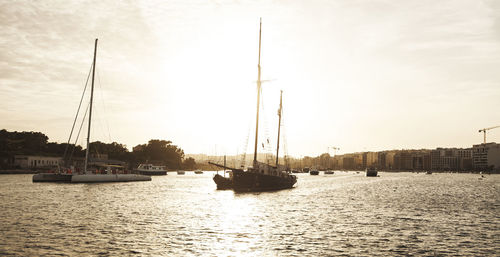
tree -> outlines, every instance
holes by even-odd
[[[177,169],[181,167],[182,161],[184,154],[183,150],[179,148],[175,145],[173,145],[171,141],[152,139],[146,144],[137,145],[133,149],[133,153],[134,159],[137,163],[142,162],[152,162],[161,164],[166,166],[172,169]]]
[[[196,165],[195,159],[191,157],[190,157],[186,159],[185,159],[183,163],[183,169],[187,170],[191,170],[195,169]]]

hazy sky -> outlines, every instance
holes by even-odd
[[[279,90],[283,90],[284,124],[288,152],[296,156],[321,154],[330,146],[341,147],[340,153],[409,148],[467,147],[483,141],[478,129],[500,124],[500,1],[461,0],[370,1],[186,1],[13,1],[0,0],[0,128],[21,131],[42,131],[51,141],[66,142],[91,64],[95,37],[99,38],[94,116],[91,140],[124,142],[129,148],[155,138],[171,140],[189,153],[226,154],[242,153],[248,140],[248,152],[252,152],[255,114],[259,18],[263,19],[262,44],[262,78],[270,81],[263,84],[262,140],[268,137],[274,143],[276,135]],[[500,128],[488,133],[488,141],[500,142]],[[79,144],[86,139],[82,134]]]

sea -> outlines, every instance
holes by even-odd
[[[334,175],[318,175],[298,174],[298,182],[293,189],[272,192],[250,193],[235,193],[230,190],[218,191],[212,179],[214,172],[207,171],[199,175],[189,172],[184,175],[169,172],[167,176],[156,176],[149,182],[87,184],[31,183],[32,175],[0,175],[0,256],[500,256],[500,175],[493,175],[437,173],[432,174],[379,172],[379,177],[365,177],[364,173],[335,171]]]

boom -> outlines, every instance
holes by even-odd
[[[486,131],[497,128],[499,128],[500,126],[495,126],[493,127],[485,128],[481,129],[478,131],[479,133],[482,132],[484,133],[484,142],[486,145]]]

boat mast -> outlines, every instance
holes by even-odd
[[[276,159],[276,168],[278,168],[279,156],[278,154],[279,152],[280,133],[281,119],[282,113],[282,95],[283,91],[281,89],[280,94],[280,106],[278,112],[279,119],[278,128],[277,148]]]
[[[89,155],[89,145],[91,129],[91,124],[92,108],[93,96],[94,86],[95,68],[96,64],[96,60],[97,44],[98,40],[96,37],[95,41],[94,56],[93,60],[92,77],[91,89],[90,102],[89,117],[88,128],[87,141],[86,152],[85,161],[84,172],[86,175],[87,171]]]
[[[254,167],[257,160],[257,152],[258,134],[259,114],[260,95],[261,87],[261,68],[260,64],[261,46],[261,34],[262,22],[262,18],[260,18],[259,40],[259,44],[258,65],[258,69],[257,90],[257,104],[256,125],[256,133],[255,137],[254,154]]]

